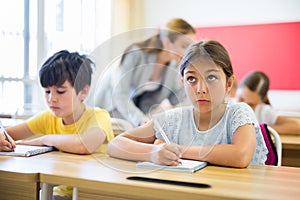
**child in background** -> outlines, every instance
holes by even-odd
[[[266,159],[267,149],[261,131],[254,114],[250,107],[244,103],[235,103],[232,101],[227,101],[234,79],[233,71],[230,59],[226,50],[219,42],[210,40],[204,41],[191,45],[186,52],[180,64],[180,70],[186,94],[191,102],[193,106],[181,107],[177,108],[153,115],[151,121],[144,125],[121,134],[109,143],[107,151],[110,156],[124,159],[140,161],[150,161],[157,164],[168,165],[178,165],[181,158],[206,161],[212,164],[226,166],[242,168],[247,167],[250,163],[255,164],[264,164]],[[163,141],[161,130],[163,130],[172,144],[153,144],[159,140]]]
[[[274,129],[281,134],[300,134],[300,121],[295,119],[282,116],[279,116],[276,111],[272,108],[271,104],[268,98],[269,84],[269,80],[268,76],[264,73],[259,71],[254,71],[245,76],[238,86],[238,91],[237,89],[236,97],[237,101],[247,103],[254,111],[256,116],[259,123],[264,123],[270,126]]]
[[[53,146],[62,151],[78,154],[90,154],[98,150],[105,150],[106,146],[102,145],[113,139],[113,135],[109,113],[105,110],[97,108],[91,108],[85,105],[83,101],[88,94],[91,81],[92,70],[93,62],[84,55],[80,55],[76,52],[72,53],[64,50],[56,53],[43,64],[39,72],[40,83],[44,90],[45,94],[45,98],[49,109],[34,116],[23,123],[6,129],[10,136],[15,140],[22,140],[18,143],[29,145],[42,145]],[[64,186],[60,186],[55,189],[57,195],[63,195],[67,196],[73,193],[70,187]],[[39,133],[41,135],[32,139],[23,140]]]

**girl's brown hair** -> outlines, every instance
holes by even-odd
[[[180,72],[182,76],[183,72],[186,67],[190,65],[195,61],[202,59],[208,59],[213,61],[216,65],[221,67],[224,72],[226,76],[227,80],[233,75],[233,70],[231,62],[227,51],[222,44],[221,45],[218,41],[210,40],[204,40],[189,46],[189,47],[186,52],[181,61],[180,65]]]

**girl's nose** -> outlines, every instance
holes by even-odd
[[[198,81],[197,86],[197,93],[201,93],[205,94],[207,92],[207,88],[205,82],[203,81]]]

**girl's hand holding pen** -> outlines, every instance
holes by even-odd
[[[172,143],[173,144],[162,144],[156,145],[155,144],[156,148],[152,153],[151,160],[151,162],[162,165],[170,165],[175,166],[179,164],[180,164],[180,160],[182,153],[182,147],[176,144]]]
[[[172,143],[172,144],[164,131],[160,125],[156,120],[155,122],[157,123],[157,127],[161,134],[166,144],[158,145],[156,146],[160,147],[158,151],[157,152],[158,156],[154,156],[154,160],[151,159],[153,163],[168,165],[176,166],[181,163],[180,159],[183,151],[182,147],[176,144]],[[154,142],[154,144],[158,144],[162,142],[162,140],[158,139]]]

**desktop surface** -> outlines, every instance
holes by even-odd
[[[159,170],[153,170],[137,168],[135,162],[116,159],[110,157],[104,154],[98,153],[90,155],[80,155],[58,152],[52,152],[26,158],[5,156],[0,157],[0,177],[6,177],[7,181],[10,176],[19,177],[31,175],[25,181],[38,182],[57,185],[62,184],[77,187],[79,199],[170,199],[180,198],[187,199],[276,199],[297,199],[300,195],[300,168],[252,165],[247,168],[242,169],[214,166],[208,166],[194,173],[178,172]],[[126,179],[131,176],[138,176],[150,178],[208,184],[212,187],[209,188],[200,188],[139,181]],[[2,187],[6,188],[5,183],[1,181]],[[13,190],[16,188],[12,187],[6,190]],[[33,182],[32,187],[38,187]],[[21,192],[18,189],[15,194]],[[25,184],[22,181],[20,185]]]

